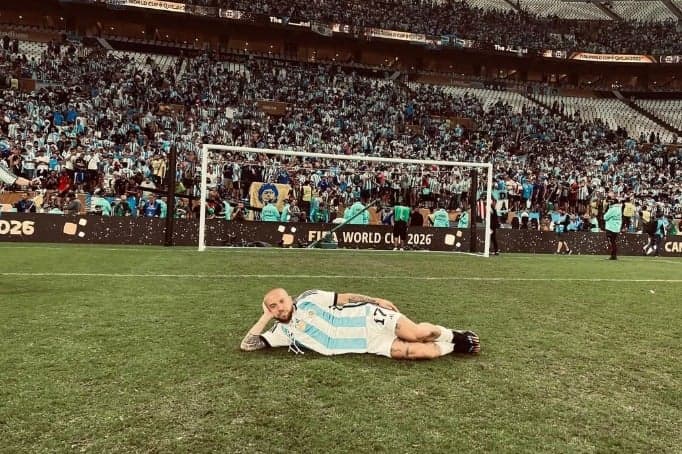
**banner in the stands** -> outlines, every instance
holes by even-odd
[[[287,199],[291,186],[287,184],[266,183],[260,182],[255,182],[250,184],[249,195],[250,205],[255,208],[261,209],[268,202],[274,203],[279,211],[281,212]]]
[[[568,52],[564,50],[551,50],[547,49],[549,50],[544,50],[539,54],[542,56],[547,58],[566,59],[568,58]]]
[[[407,41],[419,43],[427,43],[428,41],[426,35],[408,32],[399,31],[382,29],[376,28],[365,28],[364,35],[368,37]]]
[[[289,109],[289,104],[284,102],[261,100],[256,102],[256,106],[260,110],[266,114],[280,117],[286,115]]]
[[[214,17],[218,15],[218,7],[212,7],[196,5],[187,5],[186,9],[187,13],[199,16]]]
[[[108,9],[115,10],[122,10],[125,8],[126,4],[126,0],[105,0],[104,4],[105,3]]]
[[[584,52],[575,52],[570,55],[569,59],[575,60],[600,62],[623,63],[641,63],[648,64],[657,62],[654,58],[648,55],[622,54],[600,54]]]
[[[311,30],[323,36],[329,37],[333,36],[333,32],[331,27],[326,24],[325,24],[318,22],[312,22],[311,25]]]
[[[527,55],[529,51],[528,48],[518,46],[502,45],[495,44],[492,49],[498,52],[512,53],[521,56]]]
[[[234,20],[241,20],[243,19],[245,15],[242,11],[228,9],[224,9],[220,8],[218,12],[218,16],[222,18]]]
[[[663,64],[681,64],[682,62],[682,55],[663,55],[658,57],[658,61]]]
[[[472,40],[463,39],[458,37],[454,35],[442,35],[438,41],[437,39],[437,44],[443,46],[450,46],[464,48],[470,48],[474,47],[475,42]]]
[[[284,18],[273,16],[269,16],[269,22],[272,23],[277,24],[294,26],[306,28],[310,28],[312,24],[308,21],[300,21],[291,19],[286,17]]]
[[[119,3],[129,7],[135,7],[182,13],[186,13],[186,5],[182,3],[158,0],[124,0]]]

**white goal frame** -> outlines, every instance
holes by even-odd
[[[206,247],[205,240],[206,215],[207,181],[208,159],[211,150],[218,150],[222,151],[290,156],[307,157],[336,160],[377,162],[384,163],[434,165],[449,167],[478,168],[485,169],[487,174],[486,183],[486,203],[485,224],[484,257],[489,257],[491,227],[490,226],[490,213],[492,197],[493,167],[491,163],[482,163],[453,161],[389,158],[359,155],[346,155],[296,151],[290,150],[279,150],[211,144],[202,145],[201,166],[200,215],[199,229],[198,251],[205,251]],[[472,213],[469,221],[475,223],[477,213]]]

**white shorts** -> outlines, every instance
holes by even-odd
[[[367,340],[368,338],[367,352],[383,356],[390,357],[392,344],[396,338],[396,326],[399,319],[402,315],[398,312],[376,306],[377,305],[369,305],[373,308],[367,318]]]

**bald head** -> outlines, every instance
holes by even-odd
[[[276,288],[267,292],[264,298],[263,303],[267,309],[273,316],[274,318],[283,323],[288,323],[291,319],[293,312],[293,300],[283,288]]]
[[[269,302],[275,301],[283,297],[284,296],[288,296],[288,294],[285,289],[281,288],[273,288],[266,293],[264,297],[264,302],[267,306]]]

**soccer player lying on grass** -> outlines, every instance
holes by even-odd
[[[263,314],[242,340],[240,348],[244,351],[253,351],[269,347],[287,346],[295,353],[302,353],[301,347],[326,355],[334,355],[352,353],[370,353],[397,359],[433,359],[450,353],[477,354],[480,350],[479,338],[474,332],[450,330],[440,326],[427,323],[415,323],[399,312],[395,305],[388,300],[349,293],[340,293],[318,290],[308,290],[294,300],[283,288],[275,288],[266,294],[262,304]],[[277,321],[269,331],[263,332],[273,318]]]

